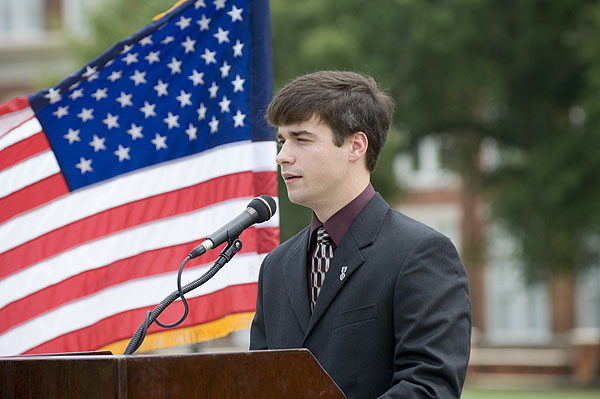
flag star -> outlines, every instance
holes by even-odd
[[[139,43],[143,46],[150,45],[154,44],[153,43],[151,39],[152,34],[147,36],[141,39]]]
[[[105,150],[106,149],[105,142],[106,138],[101,138],[94,134],[93,139],[93,141],[88,144],[94,148],[94,152],[97,152],[101,150]]]
[[[244,92],[243,85],[245,83],[245,79],[241,79],[240,75],[238,74],[236,74],[236,79],[231,82],[233,84],[234,88],[234,93],[240,91]]]
[[[118,115],[114,116],[110,113],[107,113],[107,117],[103,121],[107,126],[108,129],[117,128],[119,127],[118,120],[119,116]]]
[[[171,70],[171,74],[181,73],[181,66],[182,62],[180,61],[179,61],[173,57],[171,63],[167,64],[167,65]]]
[[[87,81],[90,82],[91,82],[99,77],[98,73],[95,73],[93,74],[88,77],[87,76]]]
[[[76,141],[78,142],[82,141],[81,140],[79,136],[80,130],[78,129],[74,130],[74,129],[69,128],[67,134],[63,135],[63,137],[69,141],[69,144],[71,144]]]
[[[157,92],[158,97],[160,97],[163,95],[168,95],[167,89],[168,85],[167,83],[163,83],[162,80],[159,79],[158,83],[154,88]]]
[[[167,147],[166,142],[167,136],[160,136],[157,132],[155,135],[155,138],[150,141],[156,146],[156,150],[158,151],[159,150],[162,148],[166,149]]]
[[[208,65],[211,63],[215,63],[216,65],[216,58],[215,60],[216,51],[212,52],[207,48],[206,47],[204,55],[199,56],[205,60],[206,65]]]
[[[236,44],[233,47],[234,53],[234,57],[242,56],[242,49],[244,46],[245,45],[238,40],[240,39],[236,40]]]
[[[69,96],[73,101],[77,99],[78,98],[83,97],[83,88],[81,88],[73,91]]]
[[[178,119],[179,117],[178,115],[174,115],[170,112],[168,112],[168,117],[163,119],[164,122],[168,124],[168,128],[171,129],[174,127],[179,127]]]
[[[182,16],[181,16],[179,21],[176,23],[175,24],[180,27],[181,30],[183,30],[189,26],[191,21],[191,17],[189,18],[185,18]]]
[[[201,19],[197,21],[197,24],[200,26],[201,30],[201,31],[208,30],[209,30],[209,24],[211,21],[211,19],[206,17],[205,15],[202,15]]]
[[[181,45],[185,48],[185,52],[186,54],[189,52],[194,52],[195,50],[194,45],[195,47],[196,40],[192,40],[188,35],[186,38],[186,41],[182,42]]]
[[[122,71],[113,71],[109,77],[107,79],[114,83],[114,82],[122,77]]]
[[[229,72],[231,68],[231,65],[228,64],[227,61],[224,61],[223,65],[219,68],[221,72],[221,77],[224,78],[228,77]]]
[[[211,120],[212,121],[208,123],[210,127],[211,128],[210,133],[214,133],[218,132],[219,119],[218,121],[214,115]]]
[[[160,60],[158,56],[160,53],[160,51],[150,51],[149,54],[144,57],[148,62],[151,66],[154,62],[160,62]]]
[[[82,75],[83,77],[88,78],[92,76],[93,75],[97,74],[97,67],[94,67],[86,66],[86,70]]]
[[[197,0],[195,3],[195,9],[197,9],[201,7],[206,8],[206,3],[205,5],[204,0]]]
[[[122,108],[124,108],[127,106],[131,106],[133,105],[131,101],[132,94],[126,94],[125,92],[121,91],[120,97],[119,97],[115,100],[120,103]]]
[[[139,54],[135,53],[128,53],[123,59],[124,63],[125,61],[127,65],[129,65],[133,63],[137,63],[138,62],[137,55]]]
[[[147,83],[146,79],[145,78],[146,72],[140,72],[139,70],[135,70],[134,73],[134,75],[129,78],[135,82],[135,86],[137,86],[142,83]]]
[[[218,27],[218,33],[217,33],[213,35],[216,39],[217,38],[219,44],[225,42],[229,43],[229,37],[228,39],[229,30],[225,31],[220,27]]]
[[[241,14],[243,11],[243,9],[238,9],[234,4],[233,7],[231,11],[227,12],[227,14],[231,16],[232,20],[232,22],[235,22],[236,20],[243,21]]]
[[[244,127],[244,120],[246,116],[244,113],[243,115],[239,109],[236,114],[236,115],[233,116],[234,122],[234,127]]]
[[[85,174],[87,172],[92,172],[93,170],[91,166],[92,161],[91,159],[87,160],[83,157],[80,157],[80,162],[75,165],[77,168],[81,170],[81,174]]]
[[[82,119],[82,122],[87,122],[85,121],[90,120],[94,119],[93,114],[92,116],[93,110],[93,108],[91,109],[82,108],[82,110],[77,116]]]
[[[106,88],[102,89],[98,88],[95,93],[90,96],[94,97],[97,101],[99,101],[104,98],[108,97],[107,93],[106,93],[108,89]]]
[[[192,102],[190,101],[191,95],[191,93],[187,93],[183,90],[181,90],[180,93],[181,94],[175,98],[179,101],[182,108],[187,105],[192,105]]]
[[[105,67],[109,67],[114,63],[115,59],[111,59],[105,63]]]
[[[135,141],[138,138],[143,138],[142,129],[143,131],[143,126],[136,126],[136,125],[132,123],[131,126],[131,128],[127,130],[127,132],[130,136],[131,134],[131,139]]]
[[[118,150],[114,151],[113,153],[119,158],[119,162],[121,162],[124,160],[129,160],[131,159],[129,154],[130,148],[131,147],[123,147],[120,143],[118,146]]]
[[[65,106],[59,106],[58,109],[52,114],[54,115],[59,119],[69,114],[68,110],[69,106],[69,105]]]
[[[210,94],[210,98],[216,98],[217,92],[219,88],[220,87],[215,84],[217,83],[213,81],[211,86],[208,90]]]
[[[81,82],[82,81],[78,81],[76,82],[70,86],[68,90],[72,90],[78,88],[80,86]]]
[[[229,113],[230,111],[229,106],[231,102],[230,99],[229,101],[225,95],[222,100],[218,103],[221,108],[221,113],[225,113],[225,112]]]
[[[145,101],[144,103],[144,107],[140,108],[140,109],[144,114],[146,119],[151,116],[156,116],[156,114],[154,110],[156,105],[148,103],[148,101]]]
[[[190,123],[188,129],[185,130],[185,132],[188,136],[190,141],[198,139],[197,138],[197,129],[194,125]]]
[[[173,40],[174,42],[174,37],[172,36],[168,36],[166,37],[159,43],[164,44],[168,44],[172,42]]]
[[[199,84],[204,85],[204,79],[203,81],[204,73],[202,72],[200,73],[198,72],[194,69],[191,76],[188,77],[188,79],[192,80],[192,81],[195,87],[196,86]]]
[[[205,107],[203,103],[201,103],[199,108],[197,110],[198,116],[198,120],[204,120],[206,115],[207,108]]]
[[[48,93],[43,96],[48,99],[51,104],[53,104],[61,100],[62,98],[61,94],[60,93],[60,89],[48,88]]]
[[[121,54],[123,54],[130,51],[133,47],[133,44],[126,44],[121,52]]]
[[[212,2],[215,6],[216,10],[218,10],[224,8],[225,8],[225,0],[216,0]]]

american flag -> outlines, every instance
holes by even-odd
[[[178,264],[200,240],[244,210],[250,199],[261,194],[277,196],[274,134],[262,117],[272,93],[268,0],[186,1],[134,35],[122,41],[54,87],[0,105],[0,354],[49,353],[108,349],[120,354],[148,311],[175,289]],[[255,308],[257,272],[264,255],[278,244],[278,214],[270,221],[248,229],[241,235],[243,250],[210,281],[186,295],[190,304],[190,316],[176,331],[152,326],[140,351],[202,341],[249,326]],[[187,264],[183,283],[191,282],[211,266],[219,251],[215,250]],[[178,301],[158,318],[165,324],[179,319],[183,309]]]

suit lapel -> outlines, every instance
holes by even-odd
[[[307,266],[308,228],[306,228],[298,234],[298,240],[288,253],[282,264],[284,265],[283,276],[284,283],[294,312],[304,333],[306,333],[306,329],[311,315],[308,295]]]
[[[362,249],[372,244],[376,238],[387,213],[390,208],[380,195],[376,194],[375,196],[360,213],[347,231],[335,252],[321,289],[315,308],[310,318],[305,334],[305,339],[322,317],[346,282],[350,279],[352,274],[365,262],[361,253]],[[345,268],[344,277],[340,279],[344,266]],[[306,265],[306,253],[304,259]],[[306,290],[304,295],[308,295]]]

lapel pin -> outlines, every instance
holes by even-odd
[[[348,267],[344,266],[341,268],[340,281],[342,281],[346,276],[346,274],[347,268]]]

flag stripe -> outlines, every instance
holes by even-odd
[[[153,305],[138,309],[122,312],[106,318],[97,323],[65,334],[24,351],[24,354],[70,352],[78,351],[80,347],[91,348],[99,348],[113,342],[105,337],[116,337],[120,339],[130,339],[144,319],[146,312],[153,309]],[[181,328],[210,321],[231,314],[254,311],[254,304],[256,297],[257,283],[250,283],[231,286],[197,298],[192,298],[188,300],[190,307],[198,311],[190,314],[186,320],[182,323]],[[166,309],[164,315],[158,319],[167,322],[171,320],[176,320],[182,311],[180,306],[173,306]],[[165,331],[154,324],[149,330],[149,334],[159,331]],[[253,306],[247,306],[250,302]]]
[[[176,272],[171,272],[130,281],[108,288],[96,293],[66,304],[19,325],[3,333],[0,337],[0,353],[21,353],[39,345],[46,341],[88,326],[98,322],[114,314],[149,306],[153,308],[159,299],[165,298],[176,289]],[[256,283],[259,268],[264,255],[250,254],[242,254],[235,257],[211,279],[201,286],[187,294],[186,298],[195,298],[224,288],[230,285]],[[174,320],[179,313],[175,310],[170,309],[165,314],[165,320]],[[209,267],[201,267],[194,270],[194,278],[200,277]],[[139,325],[143,321],[143,317],[130,323]],[[206,309],[194,309],[194,313],[198,312],[203,313]],[[184,285],[191,280],[184,278]],[[174,312],[175,316],[169,316],[169,312]],[[72,319],[73,313],[79,316]]]
[[[241,198],[213,205],[196,211],[132,228],[100,239],[84,243],[60,254],[47,259],[17,273],[12,274],[0,281],[0,307],[29,294],[48,285],[54,284],[74,275],[106,265],[148,251],[201,239],[224,224],[231,219],[231,209],[243,209],[251,198]],[[267,221],[259,226],[272,226],[277,223]],[[15,285],[19,286],[18,290],[12,289]]]
[[[12,219],[0,226],[0,252],[4,252],[58,228],[114,207],[166,192],[189,186],[221,176],[250,170],[257,172],[275,170],[274,160],[276,149],[274,142],[244,142],[221,146],[204,153],[165,163],[159,168],[150,167],[137,172],[79,190],[20,216]],[[17,226],[27,225],[29,229],[22,229]]]
[[[0,198],[7,196],[12,193],[30,185],[38,181],[61,172],[53,152],[46,151],[23,161],[5,170],[0,175]]]
[[[21,111],[22,115],[15,115],[14,125],[4,133],[4,134],[0,139],[0,151],[25,139],[41,132],[42,132],[42,128],[38,120],[33,116],[33,112],[29,107],[29,109]],[[21,119],[21,117],[26,117],[25,119]]]
[[[18,97],[0,105],[0,149],[2,149],[2,142],[6,134],[25,121],[34,116],[33,110],[29,106],[29,102],[27,97]]]
[[[100,268],[84,272],[68,278],[58,283],[36,291],[28,296],[15,301],[0,309],[0,319],[4,321],[0,328],[0,333],[47,311],[69,302],[129,280],[177,270],[179,265],[175,260],[182,257],[182,254],[188,253],[197,243],[191,242],[145,252],[139,255],[117,261]],[[243,242],[243,247],[239,254],[252,252],[265,253],[275,248],[280,230],[274,226],[260,229],[249,228],[239,237]],[[190,261],[186,267],[188,271],[195,267],[214,262],[220,252],[213,251],[200,258]],[[259,245],[260,240],[270,242],[269,247]]]
[[[0,171],[6,169],[12,165],[22,161],[40,153],[48,150],[50,147],[46,137],[43,133],[38,133],[27,138],[4,149],[0,154]]]
[[[5,264],[0,273],[1,278],[23,269],[41,260],[64,251],[77,245],[82,242],[90,241],[154,220],[161,219],[192,211],[219,202],[239,197],[251,197],[255,191],[253,172],[242,172],[220,177],[185,188],[161,194],[123,205],[107,210],[77,221],[31,240],[0,255],[0,264]],[[266,174],[273,182],[266,187],[274,188],[265,194],[273,196],[277,195],[275,188],[276,172],[261,172],[257,174]]]
[[[35,208],[45,203],[62,196],[68,193],[68,188],[62,174],[55,174],[27,187],[25,187],[5,197],[0,199],[0,223],[4,222],[22,213]]]

